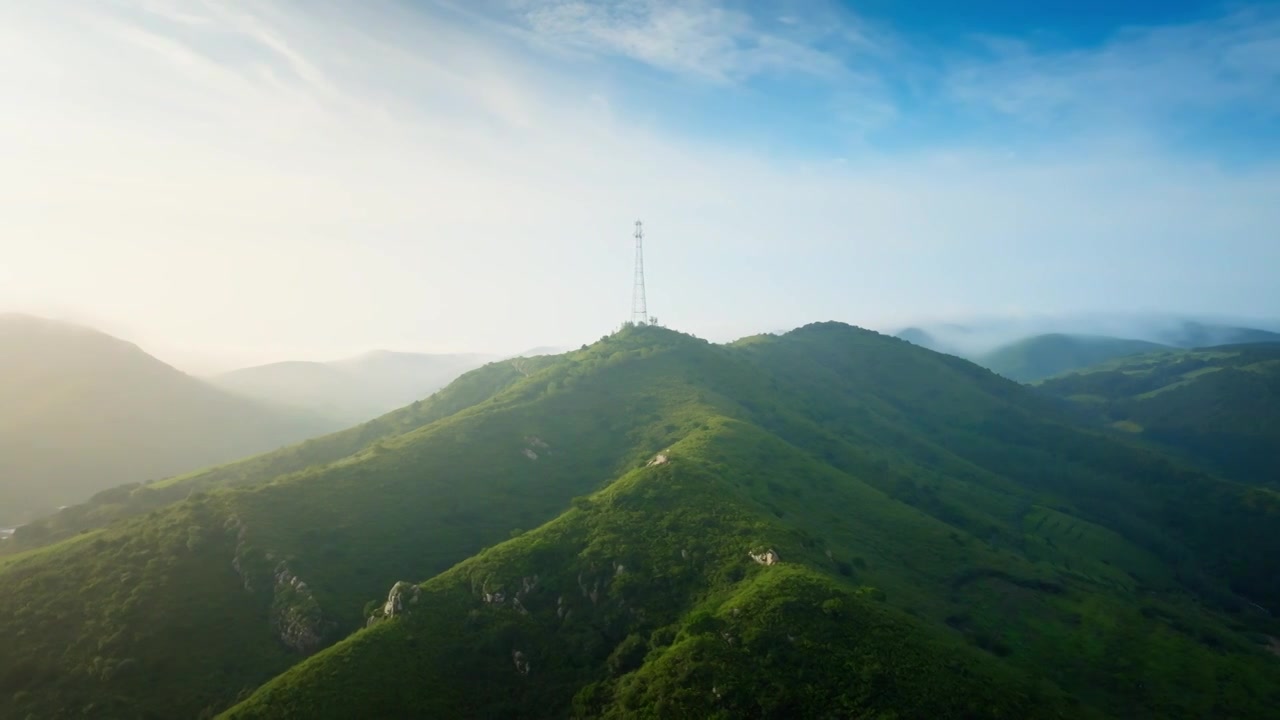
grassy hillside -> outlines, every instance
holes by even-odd
[[[402,592],[402,608],[376,612],[372,627],[278,678],[227,717],[347,717],[362,713],[424,717],[575,716],[713,717],[812,716],[816,709],[838,716],[890,711],[906,717],[1055,716],[1066,707],[1060,694],[1032,683],[942,630],[930,628],[883,602],[883,593],[841,574],[825,553],[840,549],[798,533],[797,522],[777,517],[752,487],[776,470],[835,481],[801,454],[749,425],[717,419],[670,448],[663,464],[633,471],[552,522]],[[819,491],[827,501],[853,511],[847,521],[871,523],[867,536],[886,539],[895,522],[946,543],[945,529],[848,479]],[[717,461],[758,468],[762,475],[731,479],[716,467]],[[767,567],[750,558],[772,550],[782,560]]]
[[[1089,367],[1115,358],[1168,349],[1168,346],[1146,341],[1102,336],[1055,334],[1046,334],[1023,339],[1000,347],[975,359],[977,363],[1005,377],[1020,382],[1033,382],[1074,370]]]
[[[424,398],[451,382],[459,376],[494,359],[480,354],[429,354],[377,351],[351,358],[332,362],[283,362],[241,369],[213,377],[211,381],[220,387],[250,397],[282,405],[304,409],[345,424],[362,422]]]
[[[488,397],[329,462],[269,479],[269,472],[0,564],[0,633],[15,639],[0,657],[0,715],[127,717],[210,715],[244,699],[232,717],[472,716],[476,715],[714,717],[897,713],[899,717],[1265,717],[1280,698],[1277,659],[1261,649],[1266,635],[1280,632],[1251,601],[1280,612],[1280,505],[1275,496],[1186,469],[1157,454],[1068,424],[1054,402],[969,363],[849,326],[824,324],[720,347],[655,327],[632,328],[475,394]]]
[[[16,524],[63,506],[83,501],[96,491],[128,482],[152,480],[283,446],[334,429],[336,425],[313,415],[276,408],[234,396],[184,374],[144,353],[136,346],[86,328],[19,315],[0,315],[0,525]]]
[[[1280,488],[1280,399],[1280,344],[1260,344],[1160,353],[1122,359],[1075,374],[1049,380],[1038,386],[1045,392],[1074,402],[1088,414],[1110,427],[1150,440],[1240,481]]]

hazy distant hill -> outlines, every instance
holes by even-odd
[[[1280,333],[1254,328],[1186,321],[1172,328],[1165,329],[1155,333],[1155,338],[1166,344],[1184,348],[1196,348],[1225,345],[1267,343],[1280,343]]]
[[[537,346],[512,355],[511,357],[522,357],[527,358],[562,354],[572,349],[572,348],[557,346]]]
[[[1021,382],[1033,382],[1069,371],[1094,365],[1119,357],[1168,349],[1168,346],[1141,340],[1101,336],[1054,334],[1045,334],[1017,341],[972,359],[977,363],[1007,378]]]
[[[1264,650],[1280,606],[1280,499],[1252,486],[1224,481],[1138,444],[1077,425],[1061,403],[962,360],[842,324],[824,323],[720,346],[659,327],[632,327],[566,356],[497,362],[467,374],[438,394],[372,423],[171,483],[192,490],[183,500],[0,563],[0,717],[209,717],[247,697],[227,718],[530,717],[1270,718],[1280,698],[1276,659]]]
[[[211,381],[220,387],[250,397],[308,410],[345,423],[362,422],[426,397],[464,373],[496,358],[478,354],[430,354],[375,351],[355,357],[331,362],[290,361],[246,368],[213,377]]]
[[[1280,333],[1268,328],[1280,329],[1280,320],[1261,322],[1258,326],[1221,320],[1216,321],[1179,316],[1156,315],[1089,314],[1036,317],[1009,317],[975,318],[964,324],[948,323],[921,324],[898,331],[897,336],[923,347],[975,360],[1013,343],[1047,334],[1074,336],[1099,336],[1140,340],[1167,346],[1190,348],[1230,344],[1280,342]]]
[[[0,314],[0,525],[24,521],[36,514],[87,499],[93,492],[127,482],[152,480],[271,449],[334,429],[334,424],[309,414],[272,407],[233,395],[187,375],[146,354],[136,346],[91,329],[23,315]]]
[[[918,327],[908,327],[897,332],[896,337],[914,344],[932,350],[952,354],[947,348],[928,332]]]

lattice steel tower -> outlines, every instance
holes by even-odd
[[[636,243],[635,271],[631,323],[638,325],[643,325],[649,323],[644,274],[643,247],[643,231],[641,221],[636,220],[634,235]]]

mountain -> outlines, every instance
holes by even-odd
[[[443,387],[460,375],[496,358],[475,354],[428,354],[395,352],[380,350],[355,357],[331,362],[288,361],[236,370],[210,378],[215,385],[242,395],[282,405],[305,409],[343,423],[361,422],[378,416],[422,398]]]
[[[19,523],[63,505],[80,502],[98,490],[127,482],[152,480],[279,447],[335,428],[320,418],[243,399],[184,374],[150,356],[136,346],[88,328],[22,315],[0,314],[0,525]]]
[[[1045,381],[1038,388],[1044,392],[1071,401],[1101,423],[1161,445],[1225,475],[1249,483],[1280,488],[1280,394],[1280,344],[1224,346],[1192,351],[1173,351],[1123,358],[1077,373]]]
[[[1020,382],[1033,382],[1074,370],[1091,366],[1119,357],[1157,351],[1169,347],[1146,341],[1102,336],[1053,334],[1046,334],[1023,339],[1000,347],[973,359],[976,363],[1010,379]]]
[[[1059,401],[966,362],[847,325],[824,323],[720,347],[658,326],[631,327],[568,355],[505,361],[480,368],[414,406],[351,430],[169,484],[189,490],[183,498],[46,546],[0,558],[0,716],[72,717],[471,717],[1269,717],[1280,697],[1280,660],[1266,651],[1280,608],[1280,500],[1270,491],[1218,478],[1127,439],[1080,426]]]

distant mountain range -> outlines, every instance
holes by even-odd
[[[209,378],[210,382],[221,388],[248,397],[306,410],[343,424],[352,424],[367,420],[426,397],[464,373],[498,358],[479,354],[430,354],[384,351],[375,351],[355,357],[331,362],[287,361],[240,369]]]
[[[0,526],[20,523],[61,506],[84,501],[94,492],[124,483],[153,480],[272,449],[335,429],[339,424],[315,414],[268,405],[232,394],[181,372],[142,351],[137,346],[91,329],[24,315],[0,314]]]
[[[505,357],[530,357],[559,354],[568,348],[540,346],[512,356],[502,356],[472,353],[456,354],[434,354],[377,350],[354,357],[330,362],[304,361],[286,361],[241,369],[210,377],[209,381],[222,388],[248,397],[309,411],[343,424],[353,424],[365,421],[427,397],[466,372]]]
[[[1178,348],[1196,348],[1235,344],[1280,343],[1280,333],[1259,328],[1185,320],[1141,323],[1130,321],[1126,328],[1114,321],[1094,323],[1133,333],[1125,336],[1075,332],[1053,332],[1014,336],[1013,340],[994,340],[1018,332],[1007,323],[997,322],[968,326],[952,324],[905,328],[896,333],[897,337],[929,349],[966,358],[1006,377],[1022,382],[1033,382],[1129,355]],[[1079,320],[1063,324],[1075,328],[1082,327]]]

